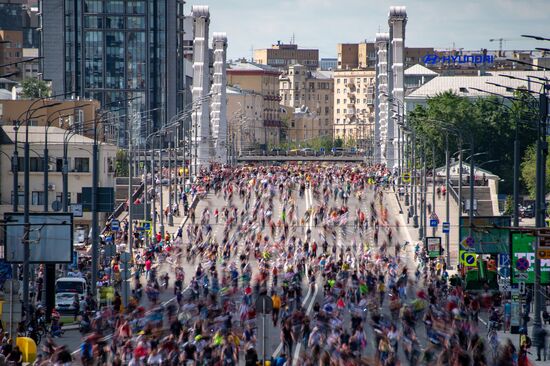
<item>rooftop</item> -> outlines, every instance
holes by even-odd
[[[425,76],[438,75],[438,73],[431,70],[419,64],[416,64],[406,69],[404,72],[405,75],[409,75],[414,76],[412,75]]]
[[[29,144],[45,144],[45,126],[28,126],[29,134]],[[68,130],[56,127],[50,126],[48,130],[48,145],[63,144],[65,134],[67,134]],[[0,138],[1,144],[13,144],[15,140],[15,133],[14,126],[8,125],[0,126],[1,134]],[[93,144],[93,139],[81,135],[75,134],[69,139],[69,144],[84,144],[89,145]],[[24,125],[18,133],[18,141],[24,141]]]
[[[277,69],[268,65],[261,64],[253,62],[247,61],[245,62],[238,62],[229,64],[227,70],[229,72],[235,71],[240,72],[240,71],[245,72],[265,72],[269,73],[280,74],[280,71]]]
[[[491,71],[482,76],[438,76],[418,88],[408,95],[406,99],[421,99],[434,96],[440,93],[448,91],[452,91],[459,95],[471,97],[485,97],[491,95],[471,88],[476,88],[490,92],[500,94],[506,96],[513,96],[515,89],[522,87],[527,88],[527,81],[510,79],[501,75],[508,75],[525,79],[530,75],[550,79],[550,71]],[[492,85],[486,83],[490,82],[506,86],[506,88],[499,87]],[[531,88],[537,88],[538,84],[532,83]]]

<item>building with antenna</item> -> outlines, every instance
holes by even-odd
[[[277,41],[277,44],[272,45],[272,47],[267,49],[258,49],[254,50],[254,62],[275,67],[279,69],[284,69],[293,64],[300,64],[305,66],[311,70],[316,70],[319,66],[319,49],[300,49],[297,44],[291,43],[287,44]]]

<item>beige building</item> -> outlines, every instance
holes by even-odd
[[[334,73],[334,138],[341,138],[346,144],[354,144],[359,148],[366,148],[371,136],[373,130],[374,122],[375,70],[357,70],[336,70]]]
[[[302,65],[296,64],[289,67],[287,71],[282,74],[279,79],[279,87],[282,105],[292,107],[296,109],[306,110],[317,118],[318,122],[318,129],[312,132],[316,137],[325,136],[332,136],[333,128],[333,108],[334,80],[332,71],[311,71]]]
[[[228,65],[227,72],[227,85],[236,87],[242,90],[254,92],[262,95],[263,99],[262,113],[263,127],[265,130],[263,142],[261,142],[262,148],[267,148],[267,145],[278,145],[280,142],[280,135],[282,124],[280,116],[279,103],[281,99],[279,92],[279,79],[280,71],[270,66],[242,61]]]
[[[271,48],[254,50],[254,61],[258,63],[278,68],[283,69],[293,64],[299,63],[311,70],[316,70],[319,65],[319,51],[316,49],[301,49],[295,44],[284,44],[279,41],[274,45]]]
[[[262,95],[253,91],[248,91],[235,87],[227,87],[227,105],[228,137],[229,145],[239,156],[246,152],[258,149],[260,145],[265,144],[266,138],[266,130],[263,126],[263,113],[264,99]]]
[[[67,139],[67,131],[57,127],[49,127],[48,132],[48,153],[49,159],[48,168],[49,186],[44,188],[44,169],[43,152],[45,144],[45,127],[30,126],[29,131],[30,153],[30,212],[42,212],[45,199],[45,191],[48,191],[48,202],[49,211],[53,212],[52,205],[55,201],[62,202],[63,186],[62,182],[63,152],[64,141],[67,141],[69,204],[77,204],[82,203],[81,198],[82,187],[92,187],[92,153],[93,139],[80,135],[73,135]],[[11,157],[14,151],[15,132],[13,126],[1,126],[0,131],[0,149],[2,153],[0,157],[0,169],[5,173],[0,176],[0,215],[12,211],[13,197],[13,172],[11,168]],[[115,162],[117,147],[106,143],[99,143],[99,187],[113,187]],[[19,173],[18,200],[21,212],[24,201],[23,145],[25,129],[21,128],[18,133]],[[82,217],[74,217],[75,226],[82,226],[86,228],[91,224],[91,213],[84,213]]]
[[[322,123],[320,117],[314,113],[310,112],[307,107],[294,108],[289,106],[281,106],[281,112],[286,125],[285,134],[286,141],[299,144],[307,142],[321,137],[320,132]]]

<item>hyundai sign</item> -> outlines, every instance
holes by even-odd
[[[494,55],[473,55],[451,56],[439,56],[435,54],[426,54],[423,59],[424,63],[428,65],[443,64],[468,64],[466,63],[475,64],[494,64]]]

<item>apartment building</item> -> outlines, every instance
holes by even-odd
[[[305,66],[299,64],[295,64],[288,67],[287,71],[283,72],[279,79],[279,89],[282,105],[292,107],[297,110],[306,111],[318,118],[318,130],[310,130],[309,133],[315,135],[312,137],[331,136],[333,129],[333,119],[334,85],[333,72],[329,71],[311,71]]]
[[[44,187],[44,165],[43,152],[46,145],[46,132],[43,126],[29,126],[30,160],[29,172],[30,178],[30,212],[39,212],[43,210],[44,204],[47,204],[52,212],[61,206],[63,198],[63,172],[64,158],[67,158],[68,171],[67,175],[68,187],[68,206],[82,204],[82,187],[92,187],[92,177],[93,163],[92,158],[93,140],[80,134],[68,134],[66,130],[58,127],[50,127],[47,131],[48,163],[48,186]],[[11,160],[15,147],[15,141],[18,141],[19,165],[19,184],[17,188],[18,202],[22,206],[24,201],[23,166],[23,147],[21,143],[24,139],[25,131],[16,132],[12,126],[0,126],[0,168],[4,174],[0,175],[0,214],[13,211],[12,207],[14,197],[13,174]],[[101,142],[98,147],[99,153],[99,187],[114,187],[115,165],[117,146]],[[91,224],[91,212],[85,212],[80,216],[75,214],[74,221],[75,227],[80,226],[88,229]],[[66,145],[66,156],[63,152]]]
[[[374,123],[375,74],[375,70],[367,70],[356,69],[354,70],[336,70],[334,73],[334,128],[333,130],[334,138],[341,138],[347,144],[355,145],[360,148],[366,148],[372,134]]]
[[[279,41],[269,49],[258,49],[254,51],[254,61],[257,63],[267,65],[281,69],[284,69],[290,65],[298,63],[305,66],[311,70],[316,70],[319,66],[319,49],[301,49],[295,44],[284,44]]]
[[[263,124],[264,123],[263,116],[264,100],[263,95],[254,91],[244,90],[238,87],[233,87],[229,86],[226,90],[227,100],[227,109],[226,109],[228,125],[228,138],[230,149],[236,149],[230,152],[232,157],[235,153],[238,155],[257,149],[266,143],[266,130]]]
[[[261,147],[266,149],[268,145],[278,145],[280,142],[280,138],[282,123],[280,115],[279,103],[281,99],[279,92],[279,75],[282,73],[277,69],[271,66],[248,62],[242,60],[235,63],[229,64],[227,70],[227,85],[238,88],[245,91],[251,91],[259,94],[263,96],[262,118],[265,131],[264,139],[261,143]]]
[[[304,106],[298,108],[294,108],[289,106],[281,106],[281,112],[286,124],[285,135],[286,141],[298,144],[299,145],[321,137],[318,131],[322,130],[322,123],[320,118],[314,113],[310,112],[308,108]]]

